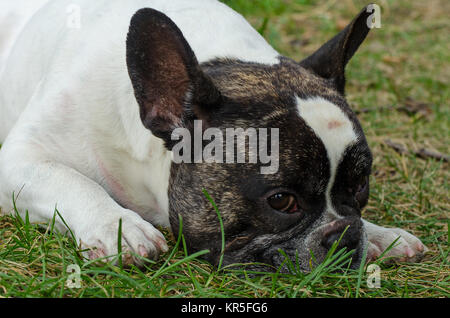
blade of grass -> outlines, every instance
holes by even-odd
[[[120,269],[123,270],[122,250],[122,220],[121,218],[119,219],[118,232],[117,244],[118,256],[118,264]]]
[[[358,277],[355,294],[355,298],[359,298],[360,286],[361,286],[362,278],[364,271],[367,255],[367,248],[368,247],[364,248],[363,253],[361,260],[360,266],[358,272]]]
[[[220,212],[215,203],[215,202],[209,194],[206,189],[202,190],[207,199],[209,200],[217,214],[219,221],[221,233],[221,252],[218,266],[217,271],[221,270],[224,255],[225,247],[225,235],[223,221]]]

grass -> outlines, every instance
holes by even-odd
[[[450,4],[444,0],[431,0],[426,2],[401,0],[391,1],[383,0],[378,3],[382,10],[382,27],[371,31],[368,38],[347,67],[347,99],[356,111],[362,111],[359,116],[374,155],[374,163],[369,204],[363,212],[365,218],[379,225],[403,228],[419,236],[431,251],[420,264],[403,263],[389,266],[379,262],[382,288],[371,288],[366,284],[370,274],[364,266],[357,270],[347,270],[348,261],[346,251],[333,251],[323,263],[308,274],[297,272],[295,262],[286,261],[294,274],[272,273],[251,273],[240,269],[224,268],[220,272],[198,258],[199,254],[187,255],[183,237],[165,232],[171,249],[157,261],[147,263],[144,269],[83,260],[77,247],[70,235],[63,235],[52,229],[52,223],[41,225],[31,224],[17,215],[0,217],[0,297],[294,297],[450,297],[449,232],[449,204],[448,163],[430,159],[424,160],[412,155],[400,155],[383,143],[386,137],[411,149],[428,148],[448,154],[449,150],[449,43],[448,35]],[[341,29],[367,3],[360,1],[257,0],[230,0],[225,2],[243,14],[280,53],[300,61]],[[408,99],[426,104],[426,115],[401,112],[398,107],[407,104]],[[67,288],[66,283],[72,273],[65,271],[73,263],[80,267],[81,288]]]
[[[88,261],[82,258],[75,242],[70,236],[60,234],[52,229],[52,222],[46,226],[31,224],[18,215],[3,217],[0,228],[1,245],[0,254],[0,295],[7,297],[192,297],[344,297],[374,297],[449,296],[448,267],[446,260],[448,252],[442,251],[423,263],[388,267],[380,263],[376,263],[382,268],[381,283],[382,288],[369,288],[367,284],[368,273],[363,265],[357,270],[348,270],[350,252],[343,250],[336,251],[337,243],[333,246],[324,262],[307,274],[298,271],[294,262],[288,261],[293,274],[249,272],[242,269],[225,268],[218,272],[207,263],[197,258],[208,251],[201,251],[192,255],[187,255],[183,237],[179,234],[176,241],[172,238],[169,243],[173,248],[157,261],[148,261],[143,268],[132,267],[124,268],[111,262]],[[79,288],[69,288],[67,282],[75,276],[66,270],[73,265],[79,266]],[[59,217],[55,212],[55,218]]]

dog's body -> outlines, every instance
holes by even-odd
[[[185,63],[189,79],[197,76],[196,58],[207,76],[195,82],[183,94],[191,93],[196,101],[197,86],[210,86],[209,77],[225,99],[245,104],[244,91],[271,86],[285,74],[300,73],[316,86],[323,83],[303,68],[283,59],[241,16],[221,3],[210,0],[141,0],[121,1],[55,0],[46,4],[27,24],[12,46],[3,46],[3,55],[10,55],[0,67],[0,140],[3,144],[0,153],[0,205],[5,213],[12,209],[13,193],[19,211],[29,210],[31,221],[47,221],[52,218],[56,206],[83,246],[96,248],[89,253],[90,258],[113,254],[116,250],[118,221],[122,218],[125,247],[143,256],[154,257],[167,248],[164,238],[154,226],[178,228],[177,215],[187,208],[212,211],[207,200],[199,207],[201,188],[216,187],[210,191],[214,198],[222,203],[221,209],[230,243],[249,237],[247,246],[269,240],[269,236],[292,231],[292,220],[283,220],[287,225],[266,229],[264,233],[248,229],[253,221],[246,220],[238,209],[227,216],[226,198],[245,207],[250,203],[240,201],[242,188],[237,180],[224,187],[219,180],[232,180],[233,170],[214,170],[200,181],[198,168],[174,167],[164,125],[155,124],[154,117],[164,111],[150,105],[148,93],[141,94],[142,89],[159,85],[155,91],[164,90],[165,74],[172,74],[171,69]],[[369,241],[369,252],[375,256],[398,236],[403,236],[391,254],[412,259],[426,249],[417,238],[399,229],[386,229],[352,217],[350,222],[333,206],[334,179],[339,178],[338,167],[349,145],[360,142],[365,150],[365,140],[355,117],[331,102],[341,103],[341,95],[330,90],[326,98],[305,85],[304,91],[313,90],[310,94],[296,93],[300,116],[312,130],[327,150],[329,162],[322,166],[332,170],[322,187],[324,212],[301,226],[313,228],[317,233],[298,237],[295,241],[312,241],[329,228],[331,232],[342,232],[342,226],[355,224],[358,250],[365,247],[366,231]],[[191,250],[207,247],[214,253],[215,246],[201,245],[200,241],[217,240],[217,215],[213,212],[206,217],[184,215],[187,240]],[[146,75],[151,69],[141,59],[153,59],[156,51],[166,63],[153,64],[162,80],[155,85]],[[136,16],[130,29],[130,19],[140,8],[151,7],[168,16],[182,32],[187,44],[167,18],[147,10]],[[244,249],[239,247],[228,262],[261,260],[257,258],[242,258]],[[162,45],[148,52],[142,34]],[[182,88],[187,79],[178,79],[169,85],[171,90]],[[330,133],[319,124],[323,118],[329,120],[328,127],[338,129]],[[152,96],[152,105],[163,104],[179,92],[156,101]],[[283,239],[278,238],[262,246],[278,246]],[[79,18],[80,28],[67,22],[72,18]],[[11,11],[16,9],[6,0],[0,4]],[[262,258],[270,264],[276,257],[271,254]],[[210,90],[203,95],[212,100],[216,93]],[[265,77],[273,69],[277,69],[275,78]],[[177,69],[173,76],[182,76],[185,69]],[[176,111],[157,118],[173,118]],[[338,230],[335,225],[342,219],[346,220]],[[179,211],[173,214],[169,223],[169,210]],[[267,124],[255,121],[256,128]],[[63,222],[58,222],[59,229],[64,230]],[[266,217],[254,216],[259,222]],[[152,28],[144,24],[152,20]],[[281,163],[281,173],[287,168]],[[239,80],[231,80],[230,73]],[[18,28],[23,24],[13,21]],[[246,224],[245,229],[236,224]],[[202,100],[201,105],[210,103]]]

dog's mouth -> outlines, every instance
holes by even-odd
[[[367,239],[365,231],[360,232],[356,246],[351,249],[347,246],[340,244],[336,244],[332,251],[322,245],[317,237],[317,231],[312,233],[299,233],[291,230],[283,233],[262,235],[251,238],[247,237],[240,237],[233,240],[228,244],[223,257],[223,265],[227,265],[240,264],[235,266],[240,266],[247,263],[246,268],[251,269],[262,269],[265,271],[278,271],[286,273],[292,273],[293,271],[310,272],[316,267],[325,262],[330,265],[330,270],[334,271],[338,271],[348,267],[351,269],[358,269],[362,261],[363,252],[367,245]]]
[[[362,260],[365,243],[363,237],[354,249],[350,250],[344,246],[338,246],[332,251],[324,249],[317,249],[315,250],[307,248],[292,248],[292,241],[282,245],[276,245],[265,251],[262,255],[262,262],[269,264],[278,271],[286,273],[290,273],[299,271],[304,272],[310,272],[323,263],[329,271],[341,271],[346,268],[355,269],[359,268]]]

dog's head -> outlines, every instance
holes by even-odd
[[[181,214],[183,231],[189,251],[209,249],[208,260],[216,265],[221,255],[221,229],[217,212],[201,190],[206,189],[215,202],[222,218],[225,237],[224,264],[258,262],[279,266],[284,260],[281,249],[305,270],[309,270],[312,254],[316,262],[322,261],[333,243],[341,237],[340,246],[354,251],[353,266],[358,266],[366,240],[361,220],[361,209],[367,204],[372,157],[361,126],[344,98],[344,68],[368,33],[368,13],[365,8],[347,27],[308,58],[299,63],[281,56],[277,65],[267,65],[230,59],[218,59],[200,65],[178,27],[166,15],[151,9],[142,9],[133,16],[127,41],[127,60],[129,72],[139,106],[142,122],[154,135],[164,140],[166,147],[176,155],[189,159],[172,165],[168,192],[171,225],[174,233],[178,232]],[[262,173],[268,162],[259,158],[252,163],[250,159],[267,142],[271,160],[269,172]],[[239,143],[239,137],[233,136],[228,140],[236,141],[237,147],[227,145],[227,128],[240,128],[248,135]],[[214,160],[200,160],[194,144],[200,131],[200,153],[208,148]],[[179,147],[179,140],[172,134],[179,129],[185,129],[184,142],[192,142],[191,147]],[[261,137],[266,127],[267,139],[257,139],[256,146],[251,147],[251,137]],[[244,163],[238,160],[239,146],[246,155]],[[211,128],[218,134],[204,136]],[[216,142],[212,151],[208,140]]]

